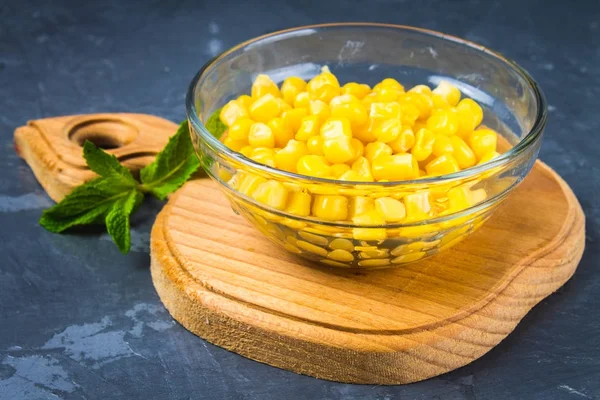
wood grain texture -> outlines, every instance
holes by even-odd
[[[166,145],[168,138],[176,132],[178,126],[172,122],[158,117],[142,114],[115,113],[111,114],[94,114],[58,117],[31,121],[25,126],[15,129],[14,137],[16,150],[32,169],[37,179],[52,199],[58,202],[79,185],[97,176],[87,166],[82,154],[82,145],[86,140],[90,140],[113,154],[129,169],[136,172],[152,161],[157,153]]]
[[[208,180],[191,181],[178,191],[159,215],[152,230],[151,245],[151,271],[154,284],[161,299],[174,318],[189,330],[215,344],[255,360],[299,373],[342,382],[378,384],[399,384],[419,381],[461,367],[482,356],[508,335],[535,304],[558,289],[572,276],[581,257],[585,241],[584,214],[572,191],[557,174],[541,162],[537,162],[530,174],[481,229],[458,245],[429,259],[397,268],[370,272],[318,267],[293,256],[271,243],[233,212],[215,184]]]

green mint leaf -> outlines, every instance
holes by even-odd
[[[175,135],[170,138],[168,143],[165,147],[156,157],[155,161],[143,168],[140,173],[140,177],[142,182],[141,190],[150,192],[158,198],[162,200],[181,186],[199,167],[200,163],[196,155],[191,141],[189,128],[187,120],[182,122]]]
[[[39,222],[43,227],[52,232],[60,233],[74,226],[93,224],[105,224],[108,232],[121,252],[128,253],[131,247],[130,226],[130,217],[143,201],[144,192],[149,192],[162,199],[182,185],[198,168],[200,163],[194,152],[187,121],[184,121],[165,147],[157,156],[154,162],[140,172],[142,184],[138,183],[129,170],[120,164],[117,158],[87,141],[84,145],[84,157],[90,169],[100,176],[76,188],[59,203],[44,211]],[[211,131],[220,136],[225,128],[218,118],[219,110],[216,111],[217,119],[213,118]]]
[[[128,253],[131,245],[130,230],[130,216],[136,208],[140,205],[143,200],[143,194],[134,189],[127,193],[122,197],[118,198],[112,205],[106,216],[105,221],[108,232],[120,251],[124,254]]]
[[[73,226],[98,223],[109,211],[113,204],[121,198],[126,196],[129,192],[123,192],[116,189],[113,181],[109,178],[100,177],[86,183],[77,187],[59,203],[44,211],[39,222],[43,227],[52,232],[59,233]]]
[[[223,108],[219,108],[209,117],[205,125],[205,126],[210,133],[218,139],[222,136],[223,133],[227,130],[227,126],[220,120],[220,113]]]
[[[121,165],[117,158],[98,147],[91,142],[86,140],[83,147],[83,155],[89,168],[94,172],[103,177],[111,179],[113,184],[122,187],[136,187],[137,183],[128,169]]]

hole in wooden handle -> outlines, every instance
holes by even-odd
[[[68,133],[69,139],[73,142],[81,146],[88,140],[103,149],[115,149],[126,145],[132,142],[137,136],[139,132],[136,127],[120,119],[99,118],[97,119],[92,119],[81,122],[73,126]]]

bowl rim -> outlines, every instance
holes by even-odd
[[[545,96],[532,76],[523,68],[512,60],[505,57],[499,53],[476,43],[451,35],[424,28],[396,24],[361,22],[344,22],[342,23],[328,23],[299,26],[277,31],[256,37],[240,43],[214,57],[204,64],[196,74],[189,85],[186,96],[186,111],[188,119],[195,131],[213,150],[225,154],[243,165],[248,165],[263,172],[283,178],[292,179],[302,179],[317,183],[340,185],[346,186],[351,185],[386,187],[391,187],[399,185],[409,185],[420,186],[428,184],[434,184],[472,177],[507,164],[530,147],[535,144],[542,134],[547,121],[547,104]],[[197,113],[194,100],[196,87],[203,75],[216,63],[230,54],[246,46],[271,37],[296,33],[309,29],[324,29],[346,27],[389,28],[417,32],[444,40],[454,42],[485,53],[503,62],[513,69],[524,78],[534,92],[538,107],[535,121],[529,131],[516,145],[492,160],[454,173],[414,179],[383,182],[345,181],[333,179],[314,177],[286,171],[275,168],[256,162],[229,148],[207,130]]]

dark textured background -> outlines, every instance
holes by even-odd
[[[600,399],[600,232],[600,139],[599,101],[600,95],[600,13],[597,1],[416,1],[373,0],[369,2],[265,0],[261,2],[240,2],[187,0],[168,2],[99,1],[94,3],[56,1],[0,1],[0,399],[292,399]],[[530,70],[545,91],[550,105],[549,122],[540,156],[571,184],[587,215],[587,248],[575,276],[557,293],[539,304],[506,340],[482,358],[454,372],[421,383],[393,387],[338,384],[301,376],[254,362],[204,342],[175,323],[164,310],[150,281],[148,251],[149,229],[161,203],[149,201],[134,219],[133,252],[123,257],[104,233],[57,235],[46,232],[36,224],[42,210],[51,203],[25,163],[13,152],[12,131],[27,120],[67,114],[119,111],[150,113],[176,121],[184,119],[184,91],[195,72],[212,56],[241,41],[284,27],[321,22],[361,20],[415,25],[454,34],[498,50]]]

